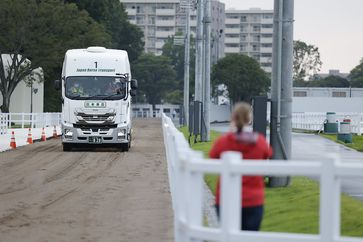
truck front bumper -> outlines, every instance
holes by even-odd
[[[130,136],[129,135],[129,130],[127,126],[119,127],[115,128],[99,127],[88,127],[76,128],[71,124],[62,124],[62,142],[65,143],[89,144],[116,144],[129,143]]]

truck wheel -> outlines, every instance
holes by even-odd
[[[123,145],[122,143],[123,151],[127,151],[125,152],[129,151],[129,143],[124,143]]]
[[[129,140],[128,144],[128,148],[131,148],[131,139],[132,141],[131,132],[128,136],[128,142]]]
[[[71,147],[69,144],[63,144],[63,151],[66,152],[71,151],[72,148]]]

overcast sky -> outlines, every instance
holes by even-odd
[[[358,64],[363,55],[363,0],[295,0],[295,12],[294,39],[304,41],[310,44],[316,45],[319,49],[321,55],[321,59],[323,63],[322,72],[326,72],[330,69],[339,69],[343,72],[348,72]],[[226,4],[226,9],[230,8],[241,9],[248,9],[252,7],[258,7],[264,9],[273,9],[273,0],[219,0]]]

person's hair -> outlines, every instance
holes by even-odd
[[[238,133],[242,132],[243,128],[250,123],[252,119],[251,106],[251,105],[245,102],[240,102],[235,104],[232,115],[232,119],[237,129],[237,133]]]

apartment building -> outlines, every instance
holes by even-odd
[[[154,53],[158,55],[162,54],[162,48],[168,37],[176,34],[177,33],[185,33],[185,21],[186,23],[185,11],[181,6],[181,0],[121,0],[128,14],[129,21],[134,24],[140,27],[144,33],[145,48],[145,52],[150,53]],[[225,5],[217,0],[212,0],[212,21],[211,25],[212,31],[212,61],[224,56],[224,33]],[[191,30],[191,35],[196,36],[196,30],[197,18],[195,8],[191,12],[191,18],[190,22]]]
[[[262,10],[258,8],[252,8],[248,10],[226,10],[225,13],[225,49],[224,47],[225,54],[236,53],[243,53],[253,58],[258,61],[263,69],[268,73],[272,73],[272,63],[273,19],[273,10]]]

